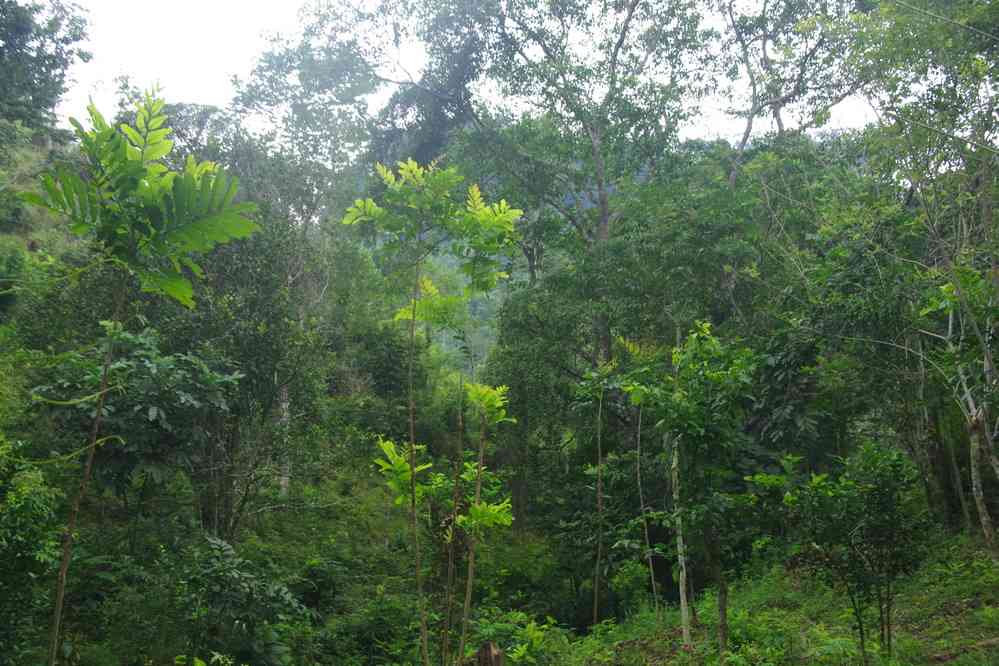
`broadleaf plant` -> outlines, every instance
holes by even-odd
[[[65,167],[42,175],[42,194],[22,193],[22,200],[48,209],[68,219],[74,234],[96,241],[107,259],[138,277],[142,290],[167,296],[191,308],[194,304],[193,286],[184,269],[200,277],[203,271],[191,255],[207,252],[219,244],[250,236],[260,227],[247,216],[256,210],[252,202],[234,202],[239,180],[221,170],[217,164],[188,157],[183,170],[172,170],[166,160],[173,147],[162,100],[148,93],[138,106],[133,124],[123,123],[117,127],[110,125],[93,105],[88,106],[91,128],[87,129],[73,118],[72,122],[87,169],[83,175]]]
[[[42,174],[42,194],[22,193],[20,198],[68,219],[72,233],[92,241],[102,260],[138,278],[142,290],[166,296],[190,308],[194,306],[193,286],[184,269],[200,277],[203,272],[192,255],[209,251],[220,244],[252,235],[260,227],[246,216],[256,210],[253,203],[234,203],[239,181],[221,171],[217,164],[188,157],[182,171],[173,170],[166,159],[173,148],[163,102],[148,92],[138,104],[133,124],[110,125],[92,103],[88,108],[91,128],[86,130],[77,119],[71,119],[85,166],[82,173],[64,168]],[[77,517],[91,477],[111,369],[114,358],[114,344],[106,342],[99,390],[92,398],[96,403],[79,489],[70,508],[62,540],[62,556],[57,580],[48,659],[49,666],[56,666],[60,654],[62,613]],[[111,324],[116,324],[124,304],[125,284],[118,284]]]

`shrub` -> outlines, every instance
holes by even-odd
[[[789,499],[796,508],[804,538],[804,561],[832,586],[844,589],[850,600],[859,637],[862,658],[867,661],[865,610],[873,605],[877,608],[881,647],[890,655],[892,642],[892,620],[897,579],[913,571],[919,562],[926,531],[925,504],[918,495],[918,473],[913,464],[898,450],[869,443],[862,446],[845,462],[843,471],[838,480],[819,474]]]

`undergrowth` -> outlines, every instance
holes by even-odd
[[[523,660],[511,655],[513,663],[627,666],[681,665],[774,666],[789,664],[818,664],[841,665],[863,664],[848,600],[836,591],[800,573],[776,566],[756,576],[744,578],[731,587],[729,603],[730,652],[720,657],[716,648],[717,598],[711,590],[697,598],[692,650],[683,649],[677,609],[667,608],[658,623],[654,611],[645,607],[620,623],[608,621],[597,626],[587,635],[574,638],[554,627],[547,627],[547,642],[538,640],[539,649]],[[950,538],[939,544],[918,572],[901,583],[895,615],[896,636],[893,655],[882,654],[876,644],[869,648],[870,663],[880,666],[940,663],[962,666],[999,664],[999,625],[999,566],[976,542],[963,538]]]

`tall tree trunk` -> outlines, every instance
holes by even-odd
[[[110,372],[114,350],[112,341],[108,339],[101,373],[100,388],[88,443],[87,452],[79,487],[70,509],[65,530],[62,536],[62,550],[60,566],[57,577],[49,650],[48,666],[56,666],[61,642],[61,626],[69,568],[71,563],[74,541],[74,534],[81,506],[91,478],[95,456],[103,415],[103,410],[109,386]],[[125,298],[125,290],[120,288],[116,294],[112,322],[119,322]]]
[[[599,621],[599,606],[600,572],[602,561],[603,533],[603,481],[602,468],[603,464],[602,449],[602,416],[603,388],[602,386],[598,402],[596,444],[597,444],[597,476],[596,493],[597,515],[597,549],[594,569],[593,590],[592,622],[595,626]]]
[[[973,496],[978,513],[984,539],[990,553],[994,559],[999,559],[999,552],[996,548],[995,536],[991,516],[983,493],[981,475],[981,467],[982,439],[988,424],[984,422],[983,409],[977,403],[972,394],[963,370],[959,367],[960,387],[963,391],[964,409],[969,435],[969,466]],[[986,364],[987,377],[990,360],[986,357]]]
[[[893,605],[894,593],[890,579],[887,586],[886,612],[885,610],[886,625],[887,653],[890,659],[893,655]]]
[[[91,478],[97,443],[103,416],[103,409],[108,388],[110,367],[113,357],[113,344],[108,340],[101,376],[100,388],[88,443],[87,452],[79,487],[71,506],[65,529],[62,536],[62,552],[60,566],[58,573],[49,647],[49,666],[56,666],[61,642],[61,625],[69,566],[71,561],[74,541],[74,534],[82,502],[85,495]]]
[[[704,531],[705,537],[708,569],[716,584],[717,590],[717,600],[718,620],[717,635],[719,656],[723,660],[727,650],[728,630],[727,614],[728,598],[728,588],[723,563],[718,533],[714,526],[709,524]]]
[[[681,498],[680,475],[679,441],[674,439],[673,444],[671,471],[671,480],[677,553],[680,572],[678,586],[680,599],[681,621],[683,643],[686,648],[692,647],[690,613],[687,592],[687,573]]]
[[[982,444],[981,431],[982,425],[978,416],[974,416],[969,428],[970,442],[970,472],[972,484],[972,492],[978,513],[983,535],[988,549],[994,558],[999,559],[999,554],[996,549],[994,529],[990,513],[983,493],[981,475],[981,450]]]
[[[970,533],[972,529],[972,524],[971,515],[959,466],[957,460],[954,443],[949,441],[945,444],[948,454],[948,459],[952,480],[962,513],[965,531]]]
[[[862,663],[867,666],[870,661],[868,652],[866,648],[866,629],[863,620],[863,608],[860,603],[859,599],[855,599],[851,594],[851,604],[853,609],[859,635],[859,639],[862,659]]]
[[[609,198],[609,186],[605,161],[602,146],[602,131],[591,125],[586,128],[590,138],[595,171],[595,182],[597,193],[598,216],[595,232],[592,238],[591,249],[599,248],[605,246],[609,238],[611,214]],[[593,319],[596,346],[595,353],[598,363],[608,363],[612,357],[612,348],[609,315],[605,312],[598,312]],[[598,307],[605,305],[605,299],[601,295],[596,299]]]
[[[736,18],[734,14],[734,0],[729,0],[726,9],[728,20],[740,49],[740,59],[746,70],[748,81],[750,85],[750,108],[746,114],[746,124],[741,138],[736,147],[729,175],[729,186],[734,189],[744,153],[750,139],[755,119],[761,110],[760,94],[748,44]]]
[[[718,589],[718,611],[719,617],[718,632],[719,654],[724,655],[727,651],[728,629],[727,615],[728,597],[728,590],[727,579],[723,567],[717,563],[716,582]]]
[[[288,431],[290,420],[290,408],[289,391],[286,383],[279,387],[278,398],[278,421],[281,434],[282,449],[280,453],[281,461],[281,466],[279,480],[279,497],[287,498],[290,486],[290,461],[288,455],[288,446],[289,442]]]
[[[471,608],[471,602],[474,580],[476,548],[477,544],[475,536],[470,534],[465,596],[462,623],[462,631],[459,646],[458,660],[463,660]],[[484,454],[486,438],[486,419],[484,411],[480,416],[480,434],[474,503],[479,505],[481,494],[481,478],[484,465]]]
[[[646,557],[652,593],[657,625],[661,620],[658,593],[653,564],[653,555],[645,504],[641,470],[642,466],[642,456],[641,439],[643,410],[640,405],[638,415],[636,441],[636,480],[640,503],[640,512],[642,520],[646,552]]]
[[[936,512],[943,522],[947,519],[947,505],[946,496],[938,474],[939,465],[934,463],[939,459],[937,441],[934,435],[931,416],[926,394],[926,376],[922,340],[916,337],[916,345],[919,373],[919,379],[917,387],[917,403],[921,413],[915,424],[916,432],[913,457],[917,462],[922,475],[927,499],[932,508],[936,506]]]
[[[528,486],[529,480],[528,476],[529,460],[529,443],[531,434],[530,415],[524,415],[519,421],[521,435],[515,449],[516,460],[515,465],[515,474],[511,481],[512,507],[515,520],[513,525],[519,525],[519,521],[523,520],[528,508]]]
[[[479,649],[476,656],[476,662],[477,666],[504,666],[505,661],[503,651],[496,646],[494,642],[485,642]]]
[[[446,587],[445,622],[443,627],[441,644],[442,666],[449,666],[450,662],[452,608],[454,595],[457,524],[457,519],[461,497],[461,491],[460,487],[464,448],[464,421],[463,417],[464,403],[464,379],[463,374],[460,381],[460,387],[458,421],[458,450],[455,457],[453,475],[452,511],[450,521],[450,538],[448,544],[448,567]]]
[[[420,267],[418,263],[415,273],[409,334],[408,397],[409,442],[410,484],[410,518],[412,537],[414,548],[414,560],[415,576],[420,617],[420,649],[423,666],[429,666],[428,633],[427,612],[423,589],[422,572],[422,561],[417,514],[416,467],[415,404],[414,371],[415,355],[415,340],[417,305],[420,289]]]

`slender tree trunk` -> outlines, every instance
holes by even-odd
[[[999,559],[999,554],[996,549],[995,537],[992,519],[983,493],[981,475],[981,423],[976,415],[969,427],[970,443],[970,471],[972,486],[972,493],[978,512],[983,535],[988,549],[994,558]]]
[[[494,643],[490,641],[481,645],[476,655],[476,666],[504,666],[505,660],[503,651]]]
[[[851,603],[856,621],[859,635],[860,648],[862,657],[862,663],[866,666],[869,664],[869,655],[866,646],[866,632],[862,613],[863,609],[857,600],[851,595]]]
[[[74,534],[82,502],[85,495],[91,478],[97,442],[103,417],[103,409],[108,388],[110,367],[113,357],[113,344],[108,341],[101,374],[100,391],[97,401],[95,414],[92,424],[84,467],[77,493],[72,503],[64,532],[62,536],[62,551],[60,567],[58,573],[49,649],[49,666],[56,666],[61,642],[61,624],[69,566],[71,561],[74,541]]]
[[[730,0],[726,8],[729,22],[740,48],[741,54],[740,59],[745,67],[750,86],[751,98],[750,103],[751,107],[746,116],[746,124],[741,139],[736,147],[731,169],[729,175],[729,188],[735,188],[738,174],[746,147],[752,134],[753,125],[756,117],[761,110],[759,89],[748,45],[735,17],[733,9],[734,2]]]
[[[728,590],[727,579],[720,562],[716,562],[716,582],[718,590],[718,611],[719,617],[718,632],[719,654],[723,656],[727,651],[728,629],[727,615],[728,597]]]
[[[113,342],[108,340],[101,373],[100,388],[90,434],[86,457],[78,491],[71,506],[65,530],[62,536],[62,550],[60,566],[57,579],[49,648],[49,666],[56,666],[61,642],[61,626],[69,567],[71,562],[74,542],[74,534],[81,506],[91,479],[97,444],[103,417],[103,410],[109,385],[110,367],[113,360]],[[119,289],[116,295],[112,321],[117,322],[120,318],[125,296],[125,289]]]
[[[460,388],[458,422],[458,450],[454,464],[453,478],[452,511],[450,523],[451,534],[448,546],[448,568],[446,589],[445,622],[442,634],[442,645],[441,650],[443,666],[449,666],[450,662],[452,606],[454,594],[457,523],[461,493],[460,485],[464,448],[464,421],[463,417],[464,401],[464,384],[462,375],[460,383]]]
[[[715,582],[717,590],[717,601],[718,619],[717,636],[719,657],[723,660],[727,650],[728,630],[727,614],[728,598],[728,587],[723,565],[722,554],[717,531],[714,526],[709,524],[704,531],[708,569]]]
[[[884,649],[886,644],[886,632],[885,605],[883,594],[883,592],[879,589],[877,593],[877,599],[879,615],[879,643],[882,649]]]
[[[461,461],[460,456],[455,462],[453,476],[454,491],[452,496],[454,507],[451,517],[450,526],[450,536],[448,546],[448,564],[446,588],[445,620],[441,636],[441,653],[443,666],[448,666],[450,658],[451,622],[452,618],[454,594],[456,560],[457,514],[457,507],[460,500],[460,477]]]
[[[987,445],[988,452],[987,456],[991,467],[995,476],[999,481],[999,459],[994,452],[994,444],[987,437],[988,447]]]
[[[475,536],[470,534],[465,596],[462,623],[462,631],[460,640],[458,657],[459,661],[463,659],[471,608],[471,602],[474,580],[476,548],[477,544]],[[486,438],[486,426],[485,413],[481,413],[480,418],[480,434],[474,503],[479,505],[481,494],[481,478],[484,465],[484,454]]]
[[[999,559],[999,552],[996,548],[994,529],[990,513],[983,494],[981,474],[981,454],[983,430],[989,426],[983,422],[984,417],[982,407],[977,404],[971,392],[964,374],[959,366],[960,386],[964,393],[964,409],[969,435],[969,465],[972,489],[972,493],[978,512],[984,540],[990,553],[994,559]],[[985,356],[986,375],[990,376],[988,369],[991,363],[990,356]],[[960,291],[956,290],[960,296]]]
[[[429,666],[428,633],[427,612],[423,589],[422,572],[422,557],[420,547],[417,513],[416,468],[415,405],[414,375],[416,318],[417,302],[419,296],[420,268],[417,264],[413,289],[412,307],[409,334],[408,395],[408,412],[410,445],[409,449],[410,477],[410,519],[414,552],[414,563],[418,602],[420,615],[420,649],[423,666]]]
[[[587,129],[591,141],[592,153],[594,159],[595,177],[597,193],[598,215],[596,227],[592,240],[591,248],[603,246],[609,239],[609,234],[611,215],[609,196],[609,189],[610,185],[607,181],[607,171],[602,146],[602,132],[591,124]],[[594,318],[594,330],[596,346],[595,353],[599,363],[608,363],[612,357],[612,341],[610,329],[610,319],[606,312],[599,312]],[[605,301],[603,296],[598,296],[597,301],[598,305],[603,305]]]
[[[600,568],[602,563],[603,531],[603,482],[602,467],[603,463],[602,450],[602,417],[603,387],[601,391],[598,403],[596,440],[597,446],[597,477],[596,492],[597,514],[597,548],[594,571],[593,590],[592,624],[596,625],[599,621]]]
[[[947,439],[952,474],[964,517],[966,530],[970,534],[972,530],[972,521],[963,483],[956,457],[955,444],[955,438],[951,437]],[[972,422],[975,411],[973,401],[963,373],[959,369],[959,377],[965,396],[964,402],[958,398],[957,404],[965,418],[966,426]],[[954,323],[954,314],[952,310],[948,316],[948,329],[947,338],[949,351],[954,353],[954,347],[951,341]],[[942,422],[938,418],[938,424]]]
[[[285,384],[279,387],[278,400],[278,421],[281,433],[282,449],[280,453],[281,459],[281,467],[279,479],[279,497],[287,498],[290,486],[290,462],[288,456],[288,429],[290,421],[290,403],[288,386]]]
[[[678,587],[680,599],[681,621],[682,633],[684,646],[688,648],[692,647],[690,613],[687,592],[687,573],[681,500],[679,445],[679,441],[674,440],[673,445],[671,469],[672,493],[678,562],[680,571]]]
[[[889,580],[887,587],[886,610],[885,616],[886,616],[887,653],[889,657],[893,657],[893,604],[894,592],[892,584]]]
[[[933,435],[932,421],[926,395],[926,376],[922,340],[916,337],[916,345],[919,373],[919,380],[917,388],[917,399],[921,417],[915,422],[916,433],[913,458],[916,460],[922,474],[927,500],[931,507],[936,507],[934,512],[945,522],[947,515],[947,505],[946,496],[938,475],[939,465],[935,464],[938,459],[937,440]]]
[[[643,410],[640,405],[638,415],[636,442],[636,480],[640,503],[640,511],[642,520],[646,551],[646,556],[652,593],[657,625],[661,622],[658,593],[653,564],[653,555],[645,504],[641,470],[642,466],[642,456],[641,439]]]
[[[963,517],[965,530],[970,534],[972,530],[972,522],[971,515],[959,466],[957,460],[954,443],[948,440],[945,445],[947,449],[949,466],[953,484],[958,498]]]
[[[520,524],[526,514],[528,503],[528,469],[530,465],[529,460],[529,445],[531,429],[529,415],[526,415],[518,421],[521,432],[520,439],[516,446],[515,477],[511,480],[512,504],[515,526]]]
[[[477,544],[474,536],[469,535],[467,568],[466,579],[466,585],[462,621],[462,629],[456,663],[460,664],[464,658],[464,654],[467,638],[471,607],[471,601],[474,583],[476,548]]]

